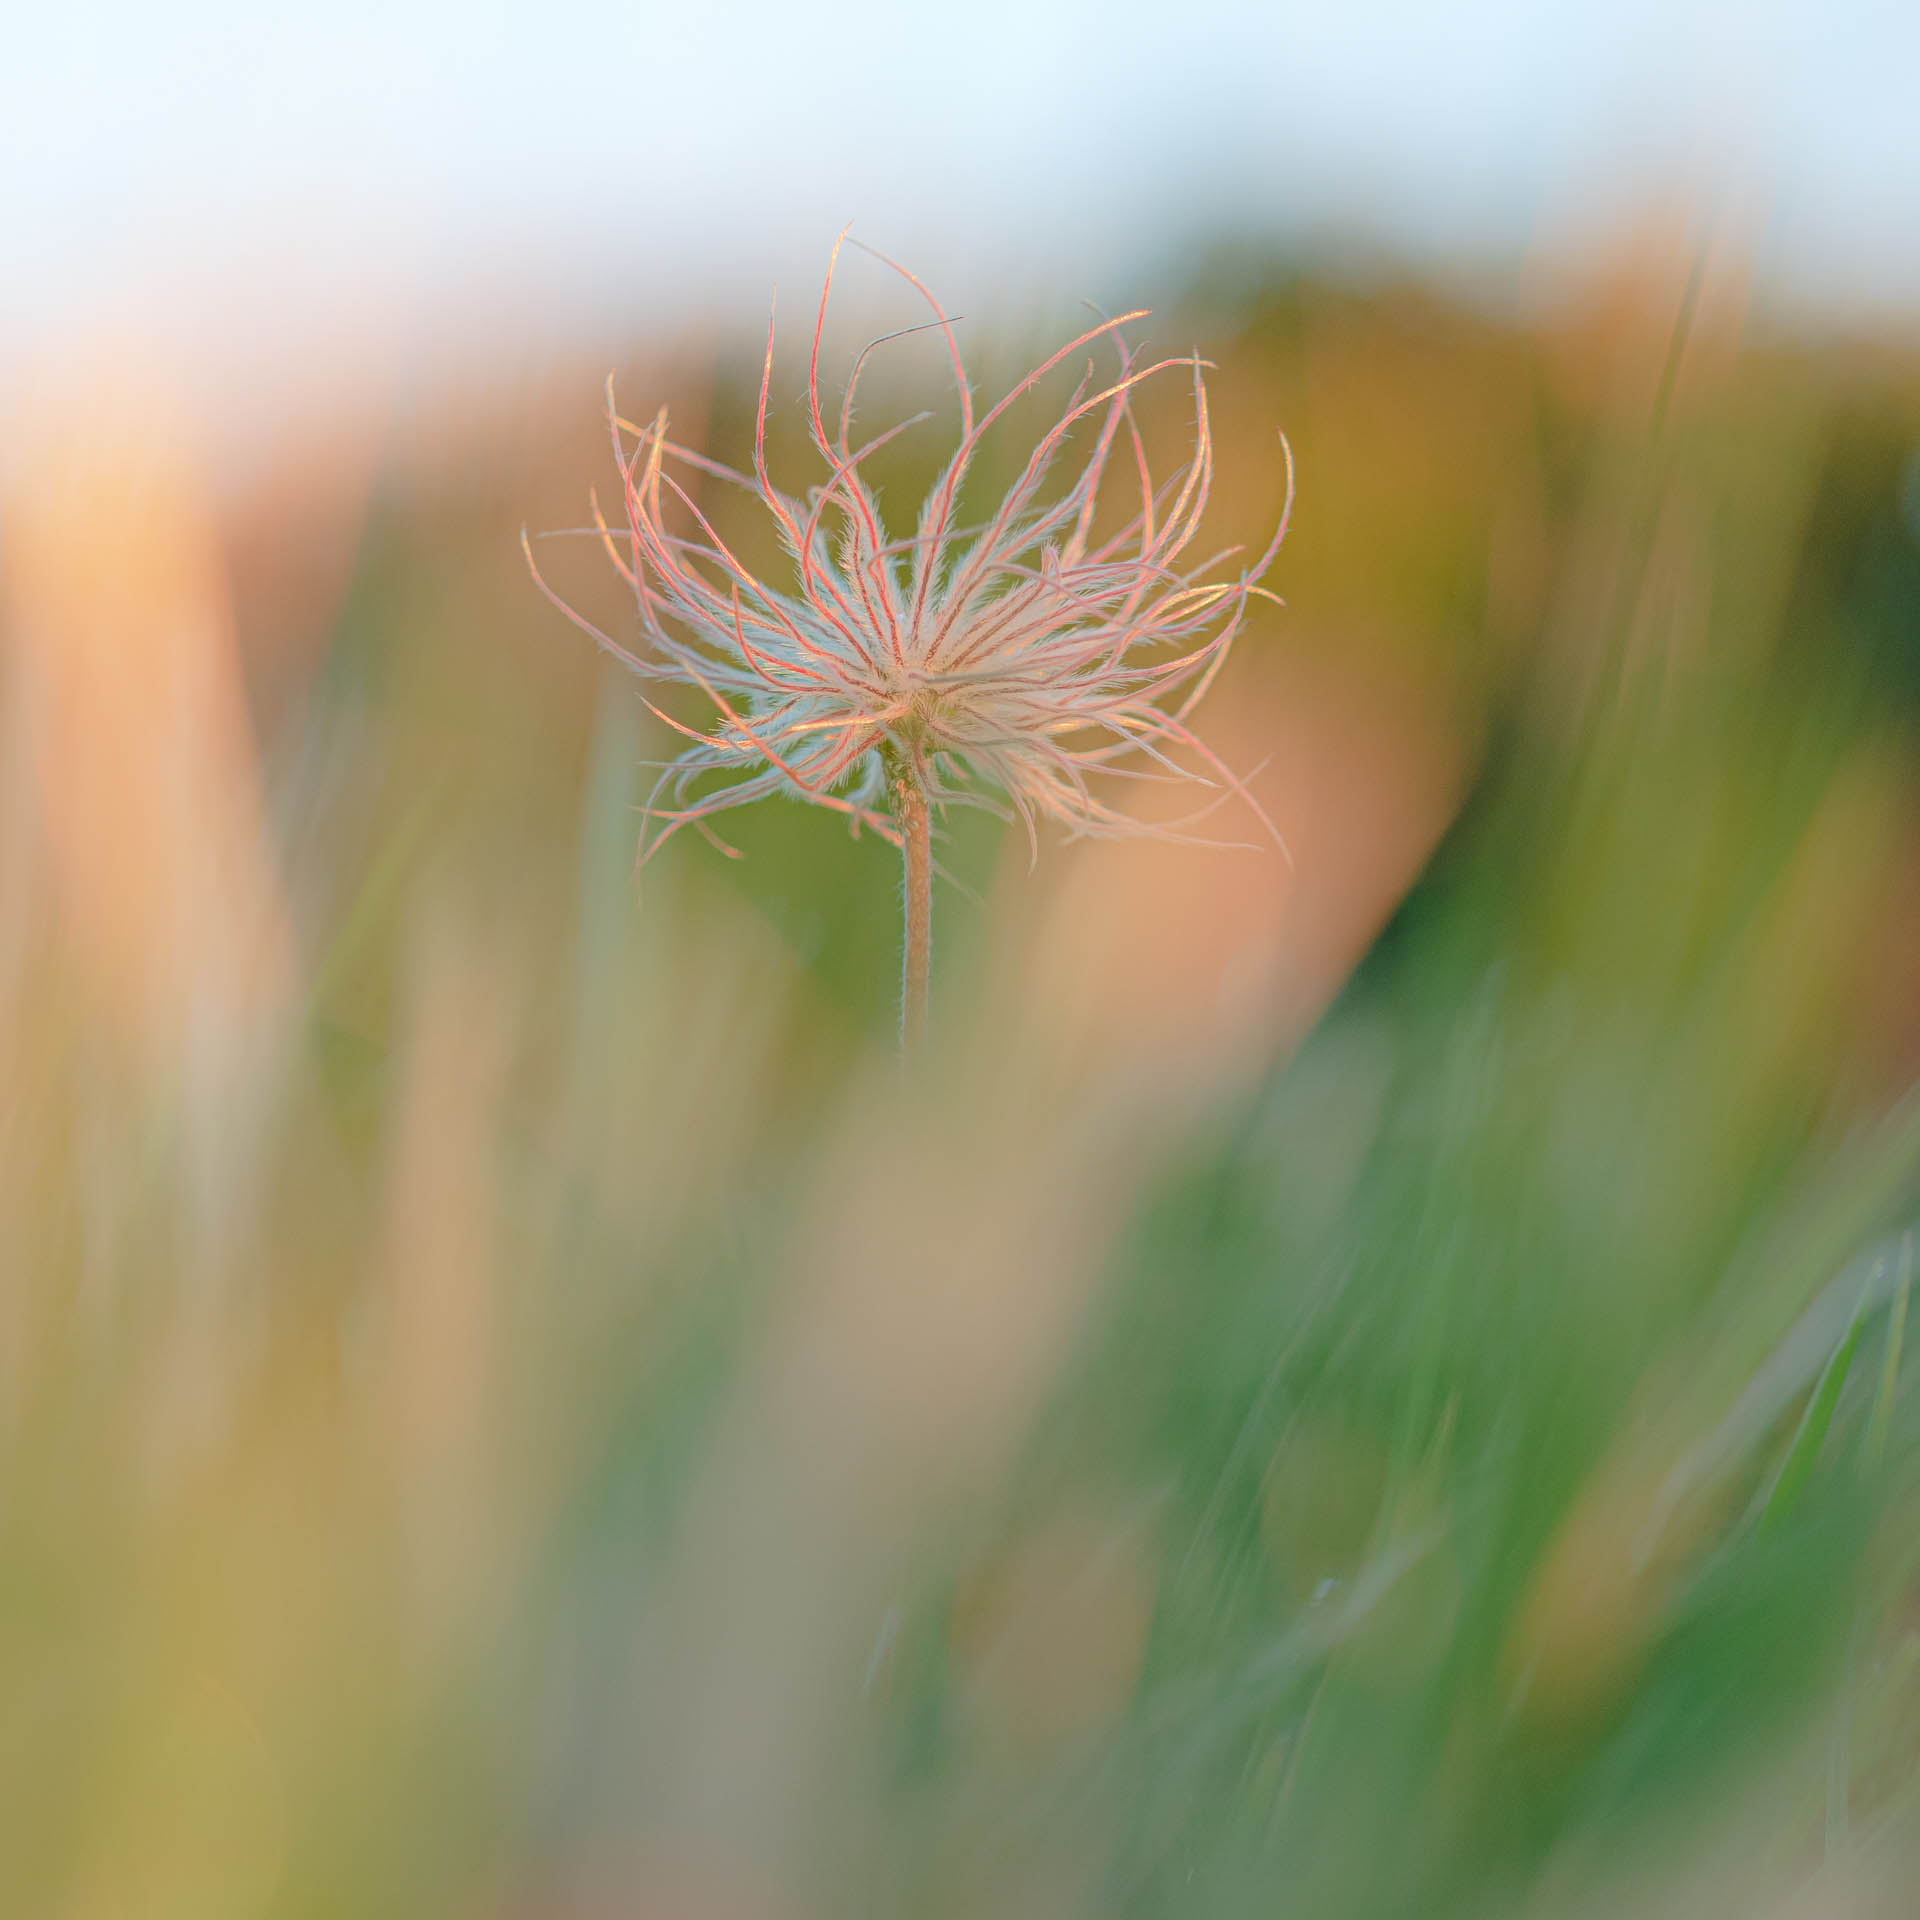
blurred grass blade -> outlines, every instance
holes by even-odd
[[[1884,1365],[1870,1430],[1868,1458],[1877,1465],[1884,1457],[1903,1345],[1904,1329],[1913,1268],[1913,1237],[1910,1229],[1903,1237],[1900,1258],[1900,1279],[1892,1304]]]
[[[1790,1513],[1797,1502],[1828,1431],[1856,1351],[1864,1314],[1864,1307],[1856,1312],[1842,1341],[1827,1363],[1761,1513],[1760,1527],[1763,1532],[1772,1530]]]

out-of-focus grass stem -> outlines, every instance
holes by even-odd
[[[1901,1359],[1906,1316],[1913,1269],[1913,1237],[1910,1229],[1903,1237],[1899,1259],[1900,1281],[1892,1303],[1882,1377],[1870,1429],[1868,1452],[1869,1459],[1877,1464],[1884,1456]]]

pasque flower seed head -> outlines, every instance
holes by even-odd
[[[666,411],[637,428],[609,408],[627,525],[614,529],[594,506],[597,531],[634,594],[645,644],[631,648],[557,604],[644,681],[696,687],[715,711],[706,733],[652,707],[688,744],[662,775],[647,805],[642,857],[683,826],[704,832],[721,811],[779,793],[818,803],[898,844],[903,790],[937,813],[957,803],[1012,809],[1037,850],[1037,823],[1050,817],[1075,833],[1186,835],[1199,816],[1236,796],[1273,832],[1254,799],[1187,724],[1222,664],[1281,542],[1292,500],[1292,453],[1286,451],[1287,501],[1268,546],[1250,564],[1222,573],[1239,549],[1185,566],[1214,477],[1204,364],[1196,355],[1142,362],[1123,333],[1145,310],[1101,321],[1056,351],[977,417],[952,322],[917,277],[887,261],[924,298],[947,348],[958,393],[960,440],[906,535],[889,532],[862,467],[878,449],[929,416],[902,421],[857,447],[852,440],[856,391],[871,345],[858,357],[831,429],[821,400],[820,345],[835,268],[830,263],[812,338],[807,394],[810,435],[826,477],[803,495],[787,494],[770,477],[766,446],[774,339],[770,320],[756,415],[752,473],[739,472],[668,439]],[[987,431],[1049,373],[1096,344],[1115,356],[1106,378],[1087,370],[984,526],[957,525],[962,489]],[[681,476],[691,469],[757,495],[791,561],[788,579],[774,583],[744,566]],[[1154,480],[1133,403],[1144,381],[1185,376],[1195,412],[1190,456],[1169,478]],[[1147,824],[1102,793],[1113,775],[1191,780],[1218,789],[1191,816]],[[1097,528],[1096,506],[1109,474],[1126,495],[1122,525]],[[1048,486],[1075,439],[1087,442],[1070,486]]]

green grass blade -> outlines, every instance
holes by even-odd
[[[1892,1303],[1884,1364],[1869,1435],[1868,1458],[1876,1465],[1883,1459],[1891,1420],[1892,1409],[1902,1351],[1905,1323],[1913,1269],[1913,1237],[1910,1231],[1903,1237],[1900,1258],[1900,1281]]]
[[[1825,1367],[1762,1511],[1759,1526],[1768,1531],[1788,1515],[1797,1501],[1828,1431],[1856,1351],[1862,1324],[1862,1315],[1856,1311],[1845,1336]]]

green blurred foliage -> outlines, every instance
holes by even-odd
[[[870,1583],[857,1539],[804,1529],[815,1458],[780,1426],[796,1249],[891,1023],[896,880],[885,850],[776,804],[739,821],[740,863],[691,844],[633,883],[640,762],[671,744],[527,585],[513,523],[567,524],[595,462],[590,392],[574,417],[395,463],[377,491],[323,659],[264,741],[301,915],[302,1001],[217,1252],[192,1224],[189,1124],[162,1100],[129,1116],[89,1049],[87,1007],[48,947],[13,996],[8,1248],[18,1279],[0,1488],[0,1911],[57,1915],[731,1913],[740,1885],[778,1912],[1424,1915],[1599,1908],[1738,1830],[1727,1912],[1870,1846],[1909,1846],[1914,1809],[1916,1404],[1904,1351],[1903,1235],[1915,1211],[1916,716],[1920,714],[1920,363],[1888,351],[1769,338],[1676,283],[1506,321],[1397,282],[1361,286],[1239,259],[1200,276],[1185,311],[1213,357],[1222,540],[1272,522],[1277,420],[1299,459],[1299,514],[1275,576],[1290,605],[1248,632],[1246,685],[1303,660],[1406,689],[1470,747],[1478,773],[1435,858],[1316,1028],[1126,1163],[1083,1323],[990,1466],[895,1527]],[[436,1376],[408,1374],[388,1302],[422,1021],[447,985],[419,955],[423,921],[446,925],[449,978],[505,1024],[484,1156],[460,1194],[489,1354],[446,1459],[408,1437]],[[785,1582],[876,1650],[778,1805],[681,1825],[704,1661],[725,1669],[738,1587],[777,1611]],[[996,953],[992,912],[941,893],[943,995],[957,1011]],[[755,369],[665,379],[697,397],[717,456],[746,452]],[[757,1481],[798,1490],[796,1536],[761,1547],[716,1504]],[[1007,849],[971,819],[945,856],[989,895]],[[610,610],[589,545],[555,568]],[[458,1130],[457,1090],[418,1123],[426,1143]],[[904,452],[886,484],[910,498],[929,468]],[[775,467],[805,451],[783,416]]]

